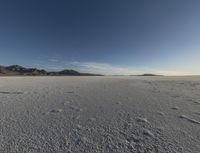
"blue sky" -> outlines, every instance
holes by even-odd
[[[125,74],[154,73],[170,75],[200,74],[200,14],[200,0],[100,0],[41,0],[0,0],[0,64],[5,65],[19,64],[25,66],[43,68],[49,70],[57,70],[71,68],[84,72],[91,72],[107,74]]]

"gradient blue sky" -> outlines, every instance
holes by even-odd
[[[194,74],[200,74],[200,0],[0,0],[0,64],[5,65],[17,64],[32,67],[44,68],[48,70],[57,70],[65,68],[72,68],[80,71],[110,74],[125,74],[154,73],[171,75]]]

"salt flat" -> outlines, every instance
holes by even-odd
[[[139,153],[152,153],[156,152],[161,153],[200,153],[200,77],[0,77],[0,152],[5,153],[70,153],[74,152],[79,153],[94,153],[96,152],[105,153],[109,152],[128,153],[134,152]]]

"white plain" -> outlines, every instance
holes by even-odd
[[[200,77],[136,77],[132,76],[130,77],[0,77],[0,152],[7,153],[24,153],[28,152],[45,153],[57,152],[61,153],[70,152],[84,152],[88,153],[101,152],[117,152],[122,153],[139,152],[180,153],[200,153],[200,123],[200,107],[199,103],[193,103],[200,99]]]

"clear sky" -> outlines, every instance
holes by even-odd
[[[200,74],[200,0],[0,0],[0,65],[7,65],[17,64],[31,67],[44,68],[48,70],[55,70],[71,68],[81,71],[109,74],[125,74],[154,73],[171,75],[194,74]]]

